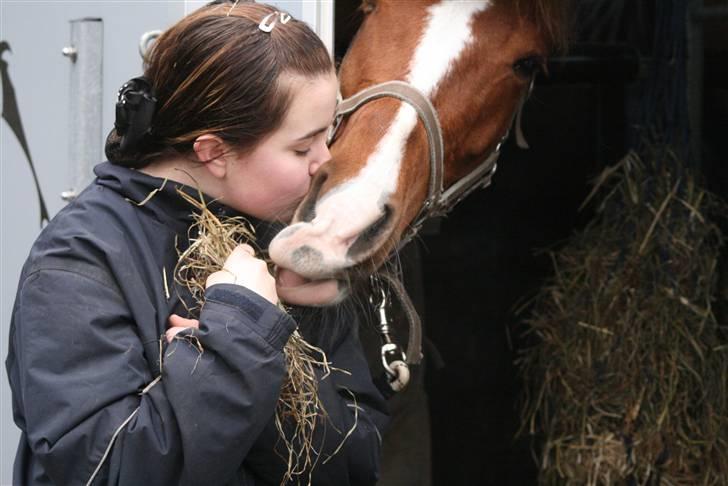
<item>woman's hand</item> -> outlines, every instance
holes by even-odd
[[[199,321],[195,319],[187,319],[175,314],[171,314],[169,318],[168,323],[168,328],[165,333],[165,336],[168,343],[171,343],[174,338],[177,334],[185,329],[190,328],[199,329]]]
[[[215,272],[208,277],[206,284],[206,288],[219,283],[229,283],[243,286],[255,292],[276,305],[278,304],[278,296],[274,277],[269,273],[267,265],[263,260],[256,258],[254,250],[250,245],[243,244],[236,247],[226,260],[222,270]],[[199,321],[195,319],[187,319],[175,314],[171,314],[168,321],[168,328],[165,333],[166,340],[169,344],[180,331],[190,328],[199,329]]]
[[[243,286],[260,295],[277,306],[279,300],[277,294],[275,280],[268,270],[266,262],[255,257],[255,253],[252,247],[246,244],[241,244],[235,248],[225,262],[223,269],[210,275],[206,283],[206,288],[219,283],[230,283]]]

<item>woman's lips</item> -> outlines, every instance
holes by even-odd
[[[339,285],[338,280],[331,278],[332,279],[314,280],[308,279],[290,270],[283,268],[279,268],[276,277],[276,284],[278,296],[282,302],[296,305],[313,306],[322,306],[335,304],[343,297],[343,293],[339,289]]]

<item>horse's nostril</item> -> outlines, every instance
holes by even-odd
[[[351,258],[355,258],[356,256],[366,252],[371,248],[374,241],[384,233],[392,219],[393,209],[391,205],[385,203],[383,210],[383,215],[359,235],[356,240],[351,246],[346,255]]]
[[[328,177],[325,171],[320,169],[316,174],[309,190],[298,212],[298,221],[311,222],[316,216],[315,208],[321,188]]]

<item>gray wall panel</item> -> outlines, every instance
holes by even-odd
[[[9,76],[14,86],[26,137],[50,215],[54,215],[65,204],[58,195],[71,186],[72,168],[67,141],[70,132],[68,112],[69,100],[69,60],[61,55],[61,50],[70,40],[70,20],[83,17],[100,17],[104,20],[103,139],[113,125],[114,105],[117,88],[125,81],[141,72],[141,60],[138,53],[138,42],[142,32],[166,27],[184,14],[184,2],[155,1],[15,1],[1,0],[0,5],[0,39],[10,43],[13,52],[5,52],[3,58],[8,64]],[[21,267],[39,230],[39,208],[28,163],[14,134],[3,119],[0,125],[0,353],[3,363],[7,354],[9,321]],[[19,433],[12,420],[10,396],[5,369],[0,374],[0,484],[10,484],[14,459]]]

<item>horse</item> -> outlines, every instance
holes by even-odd
[[[319,168],[290,225],[277,234],[269,246],[269,255],[279,269],[278,287],[280,297],[295,304],[298,299],[319,305],[337,304],[347,293],[352,274],[370,274],[416,234],[424,219],[444,214],[476,188],[489,185],[502,144],[514,123],[519,133],[519,114],[537,73],[545,69],[548,53],[561,42],[565,4],[563,0],[365,0],[360,7],[365,18],[340,66],[339,76],[341,100],[330,138],[331,161]],[[518,136],[519,146],[525,142]]]

